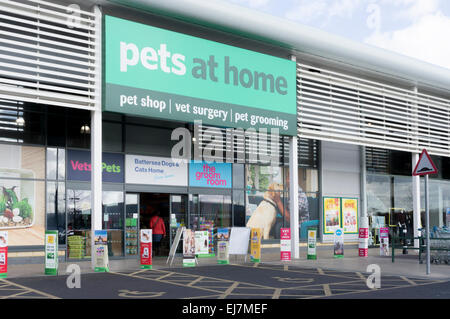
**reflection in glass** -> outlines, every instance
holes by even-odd
[[[65,195],[65,183],[49,182],[47,184],[47,230],[58,230],[59,240],[59,244],[65,244],[66,230],[66,218]]]

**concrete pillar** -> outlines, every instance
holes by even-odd
[[[102,230],[102,97],[102,69],[101,65],[102,48],[101,46],[102,42],[101,38],[102,30],[102,14],[98,6],[94,6],[94,10],[96,23],[96,28],[95,32],[97,37],[96,39],[95,64],[95,81],[96,85],[95,98],[95,110],[91,111],[91,254],[92,268],[94,268],[95,259],[94,244],[94,230]]]

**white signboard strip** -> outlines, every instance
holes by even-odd
[[[126,169],[126,183],[133,184],[161,185],[166,186],[188,186],[188,166],[187,161],[178,160],[174,160],[170,158],[135,155],[126,155],[125,165]]]

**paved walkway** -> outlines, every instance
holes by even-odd
[[[328,270],[358,272],[362,274],[367,272],[367,266],[373,264],[380,266],[382,275],[395,275],[413,278],[432,279],[442,279],[446,280],[450,279],[450,265],[443,264],[439,265],[431,264],[431,274],[426,276],[426,264],[419,264],[418,256],[411,252],[407,255],[397,255],[394,263],[392,263],[391,257],[380,257],[378,248],[369,249],[369,257],[365,258],[358,257],[358,251],[357,246],[354,245],[345,247],[345,257],[341,259],[337,259],[333,257],[333,248],[328,246],[317,247],[317,260],[307,260],[305,247],[301,247],[300,252],[300,259],[287,262],[281,262],[279,248],[266,248],[262,250],[261,264],[274,265],[288,265],[309,268]],[[44,276],[44,267],[43,262],[20,264],[20,261],[15,260],[8,267],[8,278],[27,277]],[[114,272],[123,271],[131,271],[140,269],[139,263],[137,259],[112,259],[110,262],[110,270]],[[177,256],[171,267],[167,262],[167,257],[157,257],[153,259],[153,269],[182,268],[182,257]],[[60,262],[59,269],[59,275],[64,275],[69,264],[77,264],[80,266],[82,273],[92,273],[91,265],[91,261],[83,261],[69,262]],[[217,265],[216,258],[198,258],[198,266],[206,266]],[[245,264],[245,260],[244,256],[230,256],[230,264]],[[247,256],[247,264],[251,261]]]

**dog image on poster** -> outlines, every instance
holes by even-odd
[[[253,228],[260,228],[262,231],[262,235],[263,239],[269,239],[270,233],[276,222],[278,214],[282,216],[284,211],[282,195],[283,187],[280,183],[273,183],[269,185],[268,190],[264,192],[263,199],[252,213],[249,219],[246,224],[246,227]]]

